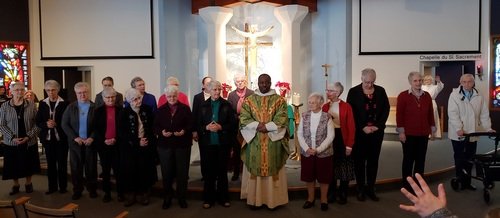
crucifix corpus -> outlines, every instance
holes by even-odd
[[[230,27],[240,35],[244,37],[244,42],[227,42],[226,45],[243,45],[245,52],[245,75],[250,82],[250,76],[255,76],[257,63],[257,46],[271,46],[274,44],[271,42],[257,42],[257,38],[261,37],[267,34],[273,27],[272,26],[262,31],[257,32],[257,25],[250,25],[246,22],[244,26],[244,31],[240,30],[233,26]]]
[[[320,66],[324,68],[325,84],[325,89],[329,88],[328,87],[328,68],[329,68],[332,66],[328,64],[324,64]]]

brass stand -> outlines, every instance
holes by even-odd
[[[304,105],[302,103],[298,105],[291,104],[294,108],[294,118],[295,122],[294,137],[295,138],[294,143],[294,150],[290,155],[289,159],[293,160],[300,161],[300,145],[298,141],[297,129],[300,122],[300,115],[299,108]]]

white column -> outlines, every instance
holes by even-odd
[[[304,19],[308,12],[308,7],[297,5],[289,5],[278,7],[273,11],[275,16],[281,24],[281,39],[283,79],[285,81],[289,81],[292,85],[292,92],[297,92],[307,90],[307,77],[305,76],[307,72],[301,72],[302,67],[301,66],[304,60],[301,57],[302,51],[300,39],[301,30],[300,28],[302,20]],[[305,104],[304,99],[307,99],[307,93],[301,93],[301,101]]]
[[[208,41],[207,45],[208,57],[208,75],[212,77],[221,82],[225,81],[225,77],[227,73],[226,62],[226,25],[230,19],[233,15],[233,10],[229,8],[219,7],[206,7],[199,10],[199,14],[207,25]]]

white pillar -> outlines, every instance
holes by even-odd
[[[275,16],[281,24],[281,39],[283,79],[285,81],[289,81],[292,85],[292,92],[297,92],[307,90],[307,77],[305,76],[306,72],[301,72],[302,67],[301,66],[304,60],[301,59],[302,50],[300,40],[301,29],[300,28],[302,20],[304,19],[308,12],[308,7],[299,5],[287,5],[275,8],[274,13]],[[307,99],[306,93],[301,93],[301,101],[305,103],[303,99]]]
[[[208,75],[214,78],[219,81],[224,82],[226,78],[224,77],[227,75],[226,60],[226,25],[230,19],[233,15],[233,10],[229,8],[219,7],[206,7],[199,10],[199,14],[207,25],[208,41],[207,45],[208,57]]]

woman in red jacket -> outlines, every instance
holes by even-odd
[[[338,204],[347,204],[347,194],[349,181],[355,179],[354,167],[354,163],[350,155],[353,147],[355,135],[355,124],[352,109],[350,105],[339,98],[344,89],[342,84],[339,82],[328,85],[326,91],[328,101],[323,105],[322,110],[330,114],[333,120],[333,128],[335,128],[335,138],[333,142],[334,155],[333,160],[333,180],[329,187],[328,202],[335,202],[336,198],[337,183],[337,179],[340,179],[339,194],[338,192],[339,199]]]

